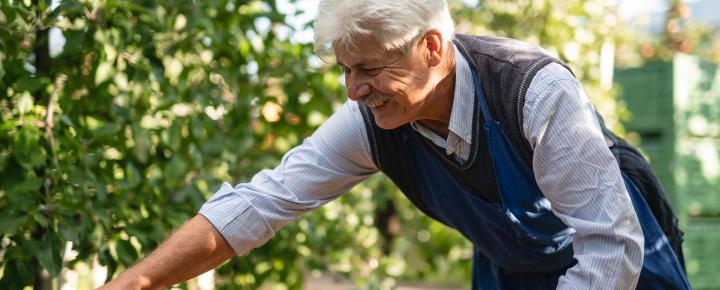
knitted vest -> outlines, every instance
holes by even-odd
[[[538,48],[516,40],[493,37],[475,37],[463,35],[456,35],[455,43],[460,52],[480,77],[481,85],[491,112],[516,147],[515,149],[529,165],[532,160],[532,151],[523,134],[522,125],[525,94],[535,74],[546,65],[552,62],[562,63]],[[428,140],[427,145],[433,148],[439,157],[443,159],[446,167],[466,185],[468,189],[490,202],[500,202],[495,177],[484,134],[480,130],[480,126],[484,121],[476,102],[473,117],[473,128],[470,154],[468,160],[462,165],[452,158],[446,155],[443,150]],[[405,175],[410,173],[402,168],[396,168],[401,165],[392,161],[402,150],[400,128],[389,130],[382,129],[376,125],[371,110],[366,106],[360,106],[365,121],[373,158],[376,164],[419,208],[429,214],[421,202],[417,202],[412,196],[414,184]]]
[[[492,115],[499,123],[520,156],[528,165],[532,164],[533,151],[523,134],[523,111],[526,93],[532,80],[538,71],[547,65],[554,62],[569,68],[559,60],[549,55],[542,49],[520,41],[504,38],[485,36],[472,36],[457,34],[453,42],[480,78],[481,86]],[[643,189],[642,193],[669,240],[681,263],[683,262],[681,246],[683,233],[679,230],[677,218],[671,207],[664,190],[646,160],[635,150],[605,127],[601,118],[601,126],[606,137],[613,142],[611,149],[617,160],[621,170],[630,176],[636,184]],[[496,203],[500,202],[495,175],[484,135],[480,127],[484,120],[476,102],[474,106],[472,139],[470,156],[465,163],[460,164],[429,140],[425,142],[444,162],[445,167],[470,191],[489,202]],[[393,130],[385,130],[376,125],[370,108],[361,104],[360,109],[364,120],[374,162],[401,190],[421,211],[436,219],[416,194],[416,186],[411,176],[413,168],[404,168],[403,163],[394,161],[403,157],[402,132],[407,124]]]

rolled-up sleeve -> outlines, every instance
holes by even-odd
[[[232,186],[228,183],[223,183],[220,188],[201,208],[199,213],[207,218],[232,247],[237,255],[243,255],[268,241],[278,229],[310,210],[318,207],[336,198],[377,171],[371,157],[362,117],[355,102],[349,101],[336,112],[311,136],[305,139],[303,143],[286,153],[281,162],[276,168],[259,172],[248,182]]]
[[[567,271],[558,282],[558,289],[634,289],[642,267],[643,255],[643,235],[616,161],[607,147],[590,102],[578,81],[568,71],[558,64],[550,64],[537,73],[527,93],[524,110],[525,118],[523,124],[525,136],[534,149],[533,168],[538,186],[551,203],[553,212],[566,224],[576,230],[573,242],[575,257],[578,263]]]

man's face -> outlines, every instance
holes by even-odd
[[[411,53],[404,55],[399,52],[386,52],[373,37],[363,37],[356,41],[357,45],[343,51],[336,50],[336,56],[339,64],[343,67],[345,74],[345,82],[350,99],[367,104],[373,111],[377,125],[385,129],[393,129],[412,121],[423,119],[423,110],[426,103],[426,98],[432,90],[430,83],[430,68],[420,46],[413,46]]]

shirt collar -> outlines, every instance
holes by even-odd
[[[474,84],[470,66],[464,56],[460,53],[458,48],[453,44],[456,62],[455,70],[455,83],[454,96],[449,125],[449,130],[458,136],[466,143],[471,144],[473,111],[474,107]]]

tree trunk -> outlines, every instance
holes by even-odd
[[[36,27],[35,40],[33,48],[35,59],[36,77],[49,77],[51,70],[51,62],[49,52],[49,29],[45,27]],[[47,270],[44,269],[37,258],[33,258],[33,262],[36,274],[35,280],[33,285],[33,289],[40,290],[52,290],[52,278]],[[48,192],[50,192],[52,185],[49,181],[45,170],[43,169],[37,171],[39,177],[45,176],[45,181],[41,191],[41,196],[46,197]],[[43,89],[32,93],[36,103],[42,102],[46,96]],[[33,239],[41,239],[44,233],[48,229],[39,227],[33,235]],[[43,11],[37,11],[36,16],[40,18]],[[36,8],[39,1],[33,1]],[[43,203],[45,198],[40,201]]]
[[[392,249],[392,243],[395,237],[399,234],[400,226],[399,218],[397,216],[397,212],[395,203],[389,196],[386,202],[383,206],[378,206],[375,210],[375,218],[376,222],[375,225],[383,238],[381,247],[384,255],[386,255],[390,253]]]

